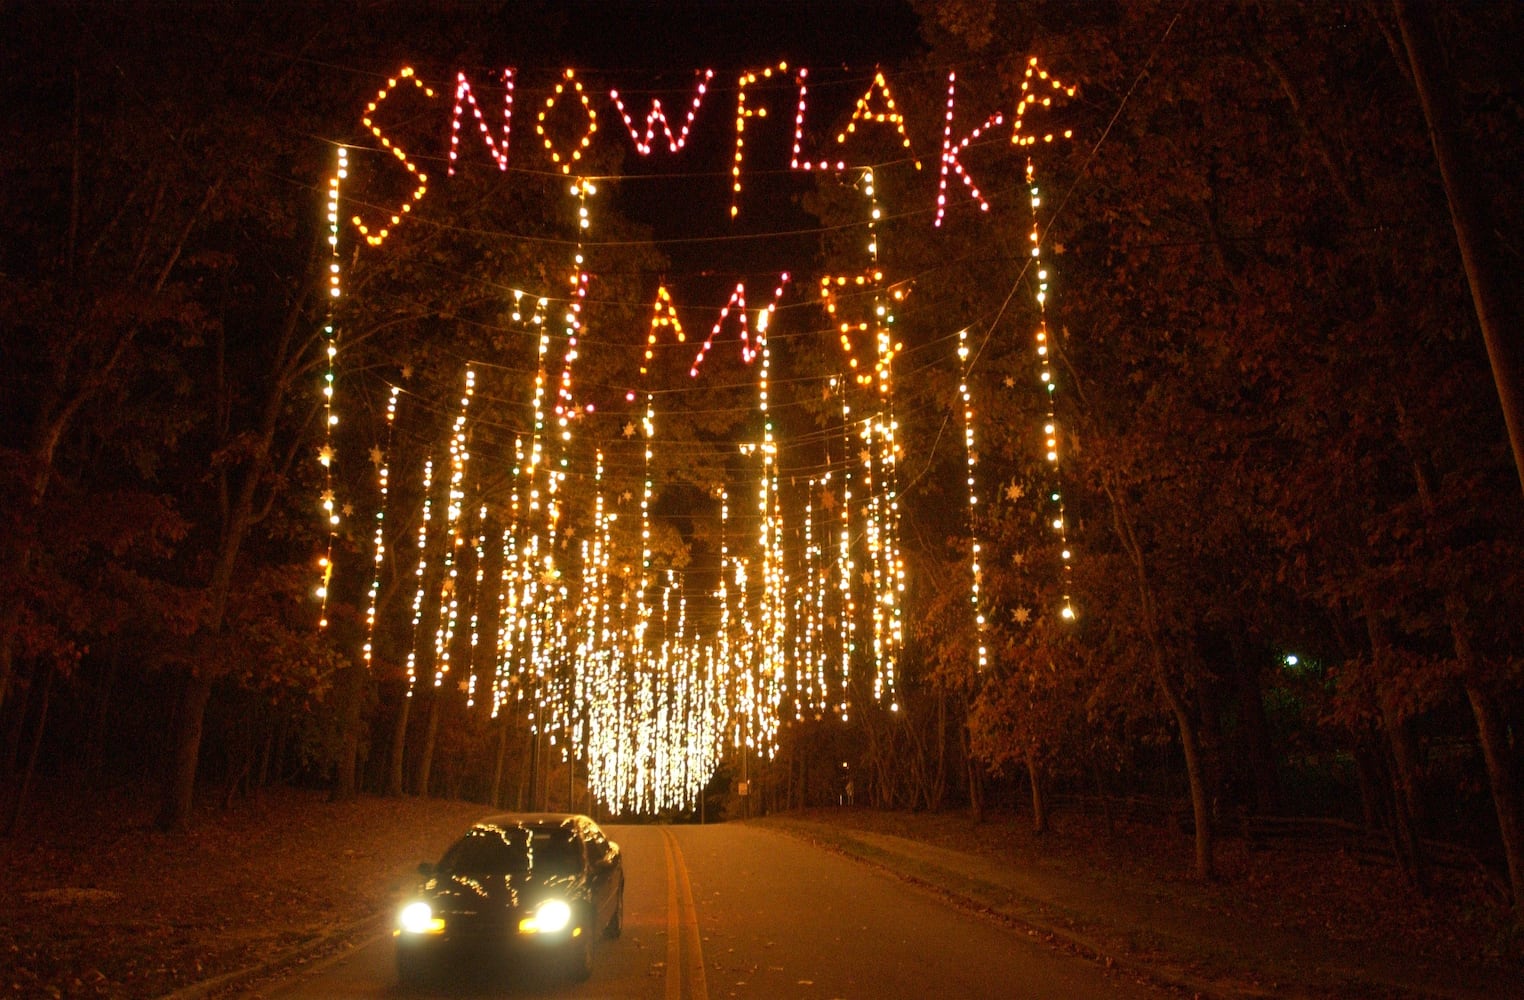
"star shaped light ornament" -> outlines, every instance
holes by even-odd
[[[623,428],[622,433],[625,438],[631,438],[636,434],[637,428],[634,422],[627,422]]]
[[[1016,383],[1014,376],[1007,375],[1003,380],[1003,383],[1006,388],[1014,388]]]
[[[373,446],[369,452],[370,460],[374,466],[379,468],[383,462],[384,457],[381,449],[377,446]]]
[[[1027,624],[1030,619],[1030,610],[1023,605],[1013,610],[1012,617],[1015,623],[1023,625]]]
[[[1024,488],[1019,484],[1013,482],[1008,484],[1005,490],[1005,495],[1007,499],[1014,502],[1020,500],[1024,495]]]

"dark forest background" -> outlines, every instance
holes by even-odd
[[[227,802],[275,784],[589,809],[579,778],[514,711],[494,719],[448,687],[406,698],[410,537],[422,512],[416,471],[446,436],[466,362],[482,366],[482,452],[503,448],[534,372],[530,343],[509,318],[512,288],[543,294],[565,275],[571,209],[537,147],[530,112],[566,65],[598,96],[614,85],[682,108],[700,68],[720,69],[684,160],[638,159],[607,99],[587,169],[607,178],[589,241],[588,392],[619,400],[640,361],[658,281],[712,316],[737,279],[759,291],[785,267],[796,272],[772,345],[784,477],[820,469],[821,379],[841,366],[833,332],[812,292],[815,276],[862,271],[865,234],[856,177],[785,172],[791,86],[758,87],[779,131],[750,150],[741,217],[726,220],[736,72],[788,59],[819,69],[816,133],[828,139],[882,67],[908,124],[913,156],[890,129],[865,130],[855,154],[875,156],[881,266],[909,295],[898,308],[902,542],[910,577],[899,712],[858,691],[850,722],[786,713],[775,758],[726,761],[711,785],[708,813],[836,803],[850,775],[858,803],[895,809],[1028,808],[1039,825],[1053,805],[1151,809],[1194,830],[1197,872],[1211,874],[1213,835],[1268,817],[1322,818],[1379,832],[1417,883],[1433,857],[1459,846],[1521,895],[1520,727],[1524,717],[1524,499],[1410,55],[1414,38],[1430,45],[1465,172],[1450,180],[1481,207],[1486,265],[1505,278],[1504,337],[1519,343],[1523,21],[1515,4],[1036,2],[945,0],[879,10],[842,4],[832,31],[805,22],[806,5],[764,4],[727,20],[694,8],[670,21],[562,4],[6,4],[0,301],[0,765],[6,826],[27,822],[29,798],[124,784],[162,798],[161,825],[183,828],[197,799]],[[488,84],[504,64],[522,70],[511,170],[500,174],[472,135],[457,176],[445,180],[446,129],[407,132],[434,178],[427,198],[380,251],[359,247],[344,226],[332,477],[314,459],[326,440],[327,185],[339,141],[358,149],[345,197],[375,212],[394,199],[359,113],[403,64],[448,93],[457,67]],[[656,552],[703,593],[715,553],[711,486],[734,475],[734,439],[756,429],[750,370],[720,344],[696,387],[675,354],[652,377],[676,402],[662,417]],[[1013,110],[1030,56],[1078,93],[1048,115],[1075,138],[1034,146],[1061,450],[1060,479],[1044,457],[1026,156],[1001,128],[962,156],[992,206],[982,213],[952,177],[947,221],[931,225],[950,69],[957,70],[957,139],[995,109]],[[975,670],[957,333],[971,333],[988,669]],[[394,475],[386,513],[397,552],[380,577],[374,658],[362,658],[376,488],[371,449],[385,449]],[[628,414],[614,406],[586,431],[612,447],[610,480],[638,491],[642,468],[618,449]],[[1061,486],[1073,558],[1066,574],[1042,498]],[[336,567],[321,630],[316,559],[332,552]],[[335,537],[318,509],[325,487],[345,510]],[[731,780],[745,771],[755,793],[740,803]]]

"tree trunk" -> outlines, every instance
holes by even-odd
[[[219,469],[219,533],[207,587],[208,609],[200,631],[215,658],[203,655],[191,669],[185,698],[177,715],[176,749],[159,816],[162,829],[182,829],[190,816],[206,708],[212,689],[212,672],[221,666],[228,602],[244,537],[263,518],[274,501],[275,487],[270,480],[279,478],[279,464],[274,456],[276,435],[287,403],[286,394],[300,373],[304,342],[297,332],[308,322],[304,306],[318,286],[317,249],[321,244],[315,241],[305,283],[286,311],[273,354],[270,377],[254,429],[246,463],[241,466],[242,478],[236,480],[234,468]],[[219,435],[226,441],[233,434],[226,421],[233,408],[233,391],[227,382],[223,342],[219,339],[214,397],[220,418]],[[220,178],[210,189],[197,214],[204,212],[222,183]],[[296,455],[294,450],[287,453],[287,464]],[[188,227],[180,242],[182,246],[190,231]],[[168,278],[168,264],[160,280]]]
[[[342,740],[330,800],[338,802],[350,801],[358,797],[357,774],[358,750],[363,728],[362,711],[366,682],[370,673],[362,663],[350,663],[342,672],[337,689],[339,699],[338,714]]]
[[[1522,822],[1517,782],[1501,712],[1490,693],[1469,682],[1464,686],[1477,723],[1479,740],[1490,781],[1508,873],[1515,917],[1524,917],[1524,822]]]
[[[1099,762],[1092,761],[1092,774],[1097,797],[1101,808],[1105,830],[1108,837],[1114,835],[1114,819],[1111,804],[1105,788]]]
[[[1393,850],[1400,867],[1414,887],[1422,891],[1426,883],[1424,864],[1420,849],[1415,803],[1417,796],[1416,781],[1413,776],[1413,751],[1404,722],[1384,706],[1382,710],[1383,730],[1386,736],[1392,797],[1392,819],[1391,830]]]
[[[1517,303],[1508,295],[1510,268],[1505,267],[1482,200],[1483,186],[1466,144],[1460,140],[1460,120],[1453,101],[1456,86],[1438,42],[1429,3],[1393,0],[1393,7],[1438,164],[1476,314],[1491,366],[1521,487],[1524,492],[1524,339],[1519,336]]]
[[[971,742],[966,724],[960,728],[960,743],[962,748],[967,775],[969,800],[972,821],[977,825],[983,823],[985,803],[980,770],[977,761],[971,751]]]
[[[1443,602],[1453,645],[1466,693],[1473,712],[1498,822],[1500,838],[1506,861],[1513,904],[1516,913],[1524,915],[1524,820],[1521,816],[1517,784],[1504,726],[1495,700],[1478,680],[1483,668],[1475,652],[1472,627],[1468,624],[1464,602],[1455,590],[1446,590]],[[1414,469],[1418,492],[1426,515],[1434,517],[1438,508],[1424,465],[1416,458],[1416,449],[1410,448],[1415,454]]]
[[[1150,663],[1155,680],[1176,721],[1186,766],[1194,819],[1195,873],[1198,879],[1207,880],[1215,876],[1213,834],[1210,819],[1210,808],[1202,754],[1194,721],[1187,710],[1184,699],[1170,675],[1151,584],[1147,572],[1142,548],[1120,497],[1109,483],[1102,486],[1111,502],[1114,527],[1133,566],[1139,597],[1140,623],[1147,641]]]
[[[1040,771],[1037,765],[1033,754],[1028,753],[1025,760],[1031,788],[1031,795],[1033,810],[1033,829],[1036,834],[1043,834],[1047,832],[1049,828],[1044,796],[1040,778]]]
[[[258,774],[255,781],[256,786],[261,789],[269,786],[271,770],[274,763],[276,733],[274,726],[266,726],[261,746]]]
[[[508,742],[508,726],[509,712],[503,711],[498,722],[497,742],[493,775],[487,801],[495,808],[503,808],[502,788]]]
[[[1405,720],[1399,716],[1382,691],[1377,690],[1378,707],[1386,743],[1392,794],[1392,846],[1398,863],[1415,888],[1422,890],[1426,882],[1417,829],[1421,814],[1421,804],[1417,774],[1419,769],[1417,749]],[[1373,671],[1378,679],[1383,678],[1389,667],[1391,645],[1384,620],[1375,609],[1376,601],[1366,598],[1364,615],[1373,661]]]
[[[1276,815],[1280,810],[1280,792],[1274,754],[1270,744],[1269,727],[1263,699],[1260,669],[1246,657],[1241,636],[1235,631],[1231,638],[1233,658],[1233,683],[1239,712],[1242,740],[1253,785],[1255,812],[1259,815]]]
[[[1202,754],[1195,726],[1186,709],[1183,700],[1175,690],[1173,683],[1162,682],[1167,702],[1175,716],[1185,759],[1193,813],[1195,853],[1195,873],[1198,878],[1205,880],[1215,877],[1213,836]],[[1156,666],[1157,671],[1163,669],[1162,663]]]
[[[536,771],[538,764],[539,735],[532,730],[526,734],[528,738],[528,746],[520,772],[520,777],[516,807],[517,811],[533,811],[535,807],[534,794],[537,786]]]
[[[390,768],[386,791],[387,796],[400,797],[405,794],[405,747],[411,706],[413,699],[405,689],[395,716],[391,743]]]
[[[937,705],[936,754],[935,765],[932,777],[932,793],[927,807],[932,811],[940,811],[943,806],[947,787],[947,752],[948,728],[947,691],[939,685]]]
[[[433,755],[436,743],[440,717],[443,688],[435,688],[431,694],[424,742],[416,776],[415,794],[427,798],[429,793]]]
[[[1224,745],[1221,717],[1221,700],[1216,679],[1206,676],[1205,670],[1197,669],[1198,682],[1195,688],[1198,717],[1198,734],[1202,755],[1207,798],[1214,822],[1218,817],[1218,808],[1225,782],[1223,757]]]
[[[106,657],[98,695],[95,701],[92,727],[84,757],[85,773],[92,778],[100,778],[105,756],[105,737],[112,704],[111,700],[117,676],[120,669],[121,643],[113,643]]]
[[[11,812],[6,824],[5,836],[14,836],[24,814],[32,782],[35,776],[36,764],[48,716],[51,689],[56,667],[48,663],[41,667],[43,675],[39,689],[39,702],[38,715],[27,756],[16,792]]]
[[[188,826],[193,807],[195,784],[205,711],[213,689],[213,682],[206,672],[192,668],[186,677],[175,726],[171,768],[166,783],[156,826],[163,831],[182,831]]]
[[[1363,825],[1370,830],[1379,830],[1384,824],[1384,809],[1379,755],[1370,747],[1371,740],[1357,735],[1352,752],[1358,789],[1360,797]]]
[[[18,773],[21,768],[21,757],[30,700],[36,679],[12,678],[19,698],[13,698],[11,718],[3,733],[3,745],[0,749],[0,777],[8,777]],[[6,721],[0,716],[0,722]]]

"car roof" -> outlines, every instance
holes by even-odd
[[[543,812],[534,813],[503,813],[486,816],[476,821],[472,826],[479,827],[535,827],[536,828],[591,825],[597,827],[590,817],[580,814]]]

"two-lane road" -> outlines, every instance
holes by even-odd
[[[1164,994],[1044,945],[1023,934],[955,907],[892,876],[772,831],[734,822],[700,827],[606,826],[623,850],[627,878],[624,935],[597,948],[592,979],[579,985],[533,975],[493,981],[462,974],[421,993],[405,993],[396,986],[389,933],[298,978],[252,995],[273,1000],[338,1000],[416,996],[554,996],[652,1000],[889,998],[1160,997]]]

